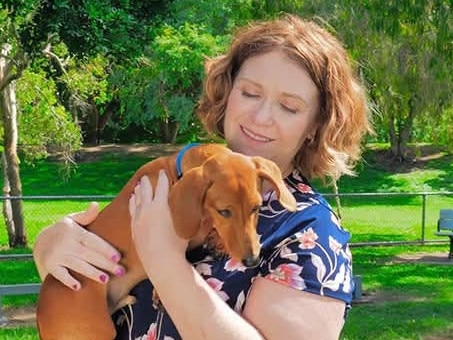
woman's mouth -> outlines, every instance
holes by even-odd
[[[241,128],[244,134],[250,138],[257,141],[262,142],[268,142],[272,141],[272,139],[259,135],[258,135],[253,132],[242,126],[241,127]]]

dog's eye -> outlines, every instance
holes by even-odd
[[[226,209],[222,209],[224,210],[217,210],[218,213],[222,216],[226,218],[232,217],[231,216],[232,214],[230,210]]]

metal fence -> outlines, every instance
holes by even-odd
[[[339,210],[343,226],[352,233],[351,246],[371,245],[421,244],[443,242],[447,243],[448,239],[439,237],[434,234],[437,228],[437,221],[440,209],[453,208],[453,192],[419,192],[417,193],[343,193],[338,195],[328,194],[324,195],[334,208]],[[7,199],[19,199],[23,201],[23,211],[29,245],[33,245],[36,236],[42,228],[61,218],[70,212],[85,210],[91,200],[99,202],[102,208],[112,200],[114,196],[24,196],[22,197],[0,197],[0,201]],[[26,284],[0,284],[0,325],[4,319],[1,309],[1,296],[37,293],[39,288],[39,283],[28,283]],[[1,254],[0,262],[7,260],[25,260],[32,261],[31,254]],[[8,236],[3,219],[0,223],[0,248],[6,249],[8,245]],[[0,282],[7,282],[0,269]],[[336,197],[341,204],[338,208]]]
[[[380,244],[417,243],[421,244],[434,241],[439,241],[439,237],[435,235],[439,210],[447,208],[453,209],[453,192],[447,192],[385,193],[341,193],[337,195],[340,202],[340,212],[343,226],[352,233],[351,243],[357,245]],[[100,202],[101,208],[110,202],[114,196],[81,196],[44,196],[0,197],[0,201],[7,199],[19,199],[23,201],[23,211],[29,245],[32,246],[36,236],[42,228],[56,221],[70,212],[81,211],[86,209],[90,201]],[[0,249],[5,249],[8,245],[8,237],[6,227],[2,218],[0,222]],[[323,194],[337,211],[336,197],[332,194]]]
[[[443,239],[435,235],[440,209],[453,209],[453,191],[439,192],[395,193],[347,193],[339,194],[340,204],[340,212],[343,226],[352,233],[351,244],[355,246],[368,245],[427,244],[425,243],[447,242],[447,238]],[[335,209],[335,195],[331,194],[324,195]]]

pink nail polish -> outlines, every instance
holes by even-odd
[[[99,278],[102,283],[106,283],[108,280],[108,276],[105,274],[101,274],[99,277]]]
[[[120,255],[118,254],[114,254],[111,258],[113,262],[117,263],[120,259]]]
[[[125,272],[124,268],[120,267],[115,270],[115,275],[118,276],[122,276],[126,273]]]

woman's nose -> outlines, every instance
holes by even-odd
[[[254,113],[254,117],[255,123],[265,125],[271,124],[272,123],[274,118],[273,113],[274,107],[273,103],[269,100],[263,100],[260,104],[256,109]]]

